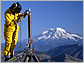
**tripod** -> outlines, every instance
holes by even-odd
[[[33,51],[34,51],[34,47],[32,51],[28,50],[30,49],[24,50],[28,52],[25,53],[26,55],[23,61],[24,63],[26,61],[31,62],[32,58],[32,56],[35,62],[39,62],[38,58],[36,56]]]
[[[38,59],[34,53],[33,53],[35,49],[33,48],[32,50],[32,43],[29,42],[28,45],[29,43],[29,49],[26,50],[26,54],[25,58],[23,62],[25,62],[27,60],[29,62],[33,61],[32,60],[32,56],[35,62],[38,62]],[[28,39],[31,39],[31,12],[29,7],[28,12],[29,12],[28,17]],[[29,58],[29,59],[28,60],[28,58]]]

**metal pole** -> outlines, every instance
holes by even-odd
[[[28,37],[31,38],[32,38],[31,35],[31,13],[29,13],[28,16]],[[30,44],[29,47],[29,49],[32,49],[32,44]],[[30,12],[30,7],[29,10]]]
[[[31,38],[32,38],[31,35],[31,13],[30,13],[28,15],[28,37]],[[32,48],[32,44],[30,42],[29,47],[30,51]],[[28,63],[29,62],[31,62],[32,55],[31,57],[30,55]],[[30,9],[29,7],[29,13],[30,11]]]

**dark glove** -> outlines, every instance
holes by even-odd
[[[24,13],[24,17],[23,15],[24,19],[26,16],[27,14],[28,16],[29,12],[27,9]]]
[[[23,17],[24,16],[21,16],[16,20],[13,22],[16,24],[22,21]]]
[[[22,21],[23,17],[24,16],[20,16],[18,19],[18,22]]]

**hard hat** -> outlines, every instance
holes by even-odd
[[[22,6],[17,2],[18,3],[13,3],[11,7],[10,8],[15,10],[15,12],[20,13],[20,12],[22,8]]]

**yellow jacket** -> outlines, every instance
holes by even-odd
[[[4,30],[5,31],[14,31],[15,30],[15,26],[19,27],[18,24],[14,24],[14,21],[12,20],[17,20],[18,16],[22,13],[15,13],[15,14],[14,16],[10,9],[6,10],[7,11],[3,14],[5,14],[5,22],[4,27],[5,25]]]

